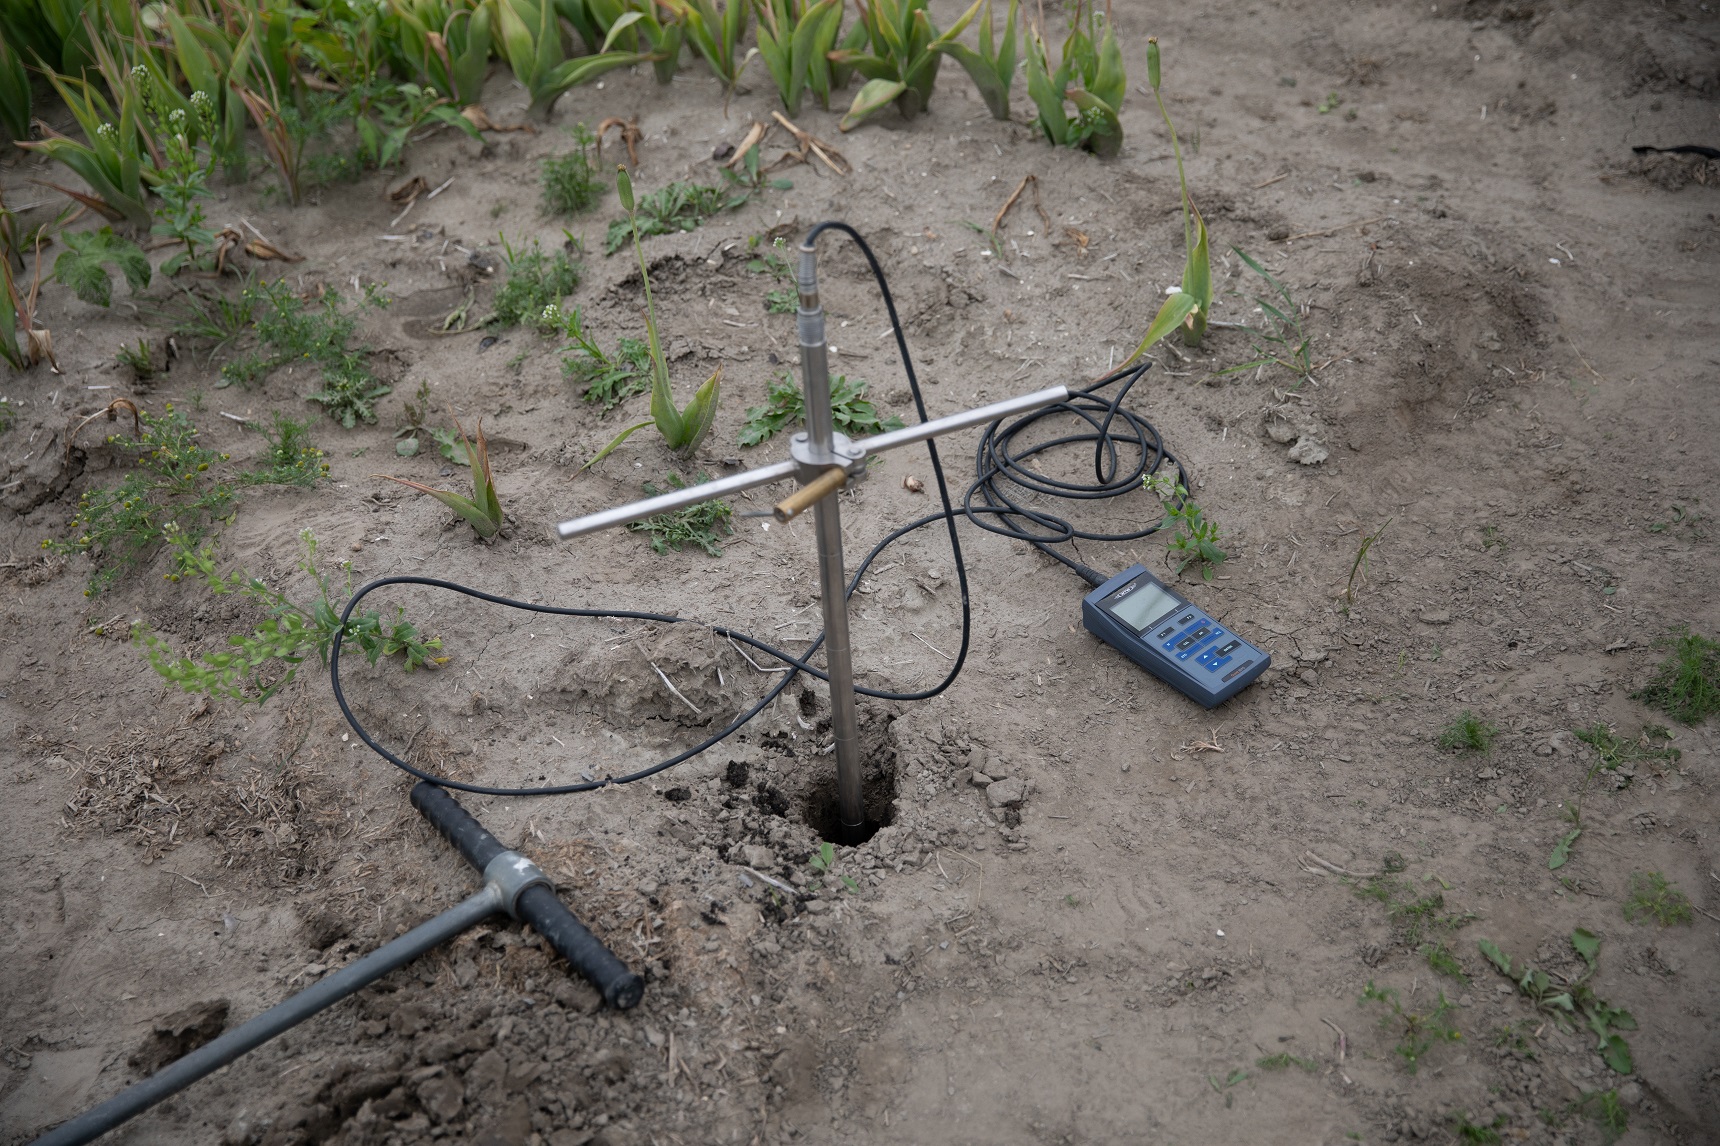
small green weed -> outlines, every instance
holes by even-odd
[[[1575,737],[1596,749],[1596,761],[1589,767],[1572,801],[1562,807],[1562,817],[1573,825],[1556,843],[1548,862],[1549,870],[1559,870],[1569,861],[1572,848],[1583,832],[1581,816],[1587,789],[1598,773],[1604,770],[1612,773],[1614,786],[1622,789],[1635,775],[1634,765],[1640,761],[1660,759],[1678,760],[1681,750],[1655,747],[1654,741],[1673,739],[1669,729],[1656,725],[1646,725],[1635,741],[1619,737],[1611,728],[1601,722],[1587,728],[1575,730]]]
[[[1720,711],[1720,643],[1682,628],[1660,645],[1671,650],[1647,685],[1633,696],[1689,725],[1695,725],[1710,715]]]
[[[1525,1034],[1537,1026],[1538,1020],[1525,1020],[1517,1027],[1503,1025],[1495,1029],[1493,1043],[1494,1047],[1522,1058],[1538,1058],[1538,1053],[1534,1045]]]
[[[605,187],[591,161],[591,152],[595,138],[584,123],[576,123],[571,130],[576,150],[543,160],[541,171],[543,212],[550,215],[567,216],[588,210],[602,195]]]
[[[1630,772],[1632,765],[1645,761],[1659,760],[1678,761],[1683,753],[1677,748],[1660,747],[1655,743],[1661,741],[1669,742],[1675,737],[1665,726],[1645,724],[1639,736],[1634,739],[1619,737],[1612,728],[1603,723],[1597,723],[1587,728],[1574,730],[1576,738],[1593,747],[1598,754],[1600,767],[1608,771]]]
[[[136,458],[139,466],[127,474],[116,488],[87,491],[80,499],[78,511],[69,524],[76,536],[70,541],[43,540],[42,547],[55,553],[87,553],[95,567],[85,596],[95,596],[126,571],[140,563],[167,538],[170,525],[195,543],[218,521],[230,516],[237,496],[231,485],[210,475],[211,466],[229,459],[197,444],[197,428],[169,403],[161,416],[140,413],[141,437],[135,441],[120,435],[110,436],[108,443]]]
[[[1676,527],[1682,526],[1690,531],[1688,536],[1696,541],[1706,540],[1709,535],[1706,527],[1710,524],[1707,515],[1681,505],[1674,504],[1669,507],[1671,512],[1668,520],[1651,522],[1646,527],[1647,531],[1654,533],[1664,533],[1668,531],[1676,531]],[[1698,505],[1700,499],[1692,499]]]
[[[1509,549],[1509,543],[1498,526],[1491,524],[1482,525],[1482,546],[1484,552],[1496,550],[1498,555],[1502,555]]]
[[[612,255],[634,239],[694,230],[707,219],[723,211],[740,207],[751,196],[749,191],[727,191],[721,188],[681,181],[671,183],[639,199],[636,211],[629,211],[628,217],[610,222],[605,239],[605,255]]]
[[[784,428],[801,424],[805,415],[803,392],[785,372],[770,384],[765,405],[747,408],[739,440],[743,448],[759,445]],[[875,407],[866,397],[867,383],[838,374],[831,377],[831,399],[833,423],[838,432],[857,437],[902,428],[901,419],[891,415],[880,418]]]
[[[1181,327],[1186,345],[1198,346],[1204,336],[1212,304],[1212,291],[1209,236],[1203,218],[1189,196],[1179,139],[1165,106],[1161,91],[1161,59],[1157,37],[1149,37],[1147,46],[1148,78],[1156,102],[1170,135],[1178,171],[1185,236],[1185,265],[1178,289],[1169,292],[1140,344],[1128,361],[1133,362],[1160,340]],[[1198,135],[1193,149],[1198,153]]]
[[[1447,1016],[1456,1008],[1438,991],[1435,1006],[1430,1012],[1420,1013],[1405,1010],[1395,989],[1377,987],[1370,979],[1357,1005],[1378,1001],[1389,1009],[1380,1022],[1381,1028],[1396,1034],[1398,1040],[1394,1050],[1411,1074],[1415,1073],[1426,1054],[1438,1043],[1461,1040],[1461,1034]]]
[[[1571,1111],[1583,1115],[1598,1125],[1603,1135],[1603,1140],[1610,1145],[1624,1135],[1628,1129],[1628,1114],[1620,1100],[1616,1088],[1603,1091],[1585,1092],[1579,1100],[1571,1105]]]
[[[719,500],[714,500],[628,524],[628,530],[649,533],[653,550],[663,555],[672,547],[678,551],[688,544],[696,545],[709,555],[720,556],[722,551],[718,544],[718,530],[731,535],[732,506]],[[672,472],[667,475],[666,484],[673,489],[686,489],[688,484],[677,474]],[[647,496],[656,496],[666,491],[647,481],[643,487]],[[708,473],[700,473],[693,484],[702,484],[710,480]]]
[[[1488,752],[1498,732],[1497,728],[1486,722],[1470,710],[1464,710],[1455,720],[1442,731],[1437,741],[1438,747],[1450,750]]]
[[[334,637],[341,627],[329,577],[316,567],[316,539],[308,528],[300,534],[306,555],[298,566],[314,580],[319,596],[308,606],[301,606],[244,571],[218,574],[212,545],[201,546],[169,525],[177,572],[168,578],[201,580],[216,595],[239,594],[263,608],[268,617],[249,633],[226,637],[230,652],[211,653],[197,658],[175,652],[141,623],[134,627],[131,640],[144,651],[156,673],[186,691],[262,704],[295,678],[298,667],[313,651],[325,666]],[[349,621],[344,634],[373,665],[384,656],[401,656],[406,670],[443,664],[440,639],[426,637],[397,610],[391,622],[372,609]],[[352,592],[349,562],[341,567],[346,576],[342,599]]]
[[[583,384],[582,396],[585,401],[600,404],[601,412],[606,413],[627,398],[651,390],[651,364],[648,344],[640,339],[621,338],[613,355],[593,354],[563,358],[563,374],[576,384]]]
[[[1159,497],[1167,513],[1163,524],[1175,524],[1175,532],[1168,542],[1169,558],[1176,562],[1175,571],[1179,576],[1191,563],[1197,565],[1204,580],[1210,580],[1218,567],[1229,555],[1219,547],[1220,535],[1218,525],[1205,517],[1204,512],[1181,483],[1165,474],[1148,474],[1143,477],[1144,487]]]
[[[774,280],[784,283],[792,283],[795,277],[793,268],[784,253],[788,249],[786,240],[778,237],[766,249],[750,258],[745,265],[748,272],[772,276]],[[757,252],[762,240],[761,236],[755,235],[748,239],[748,249]]]
[[[1457,1111],[1452,1116],[1455,1132],[1459,1141],[1477,1146],[1499,1146],[1503,1140],[1499,1130],[1507,1125],[1508,1119],[1503,1115],[1497,1115],[1490,1123],[1484,1124],[1472,1123],[1465,1112]]]
[[[431,411],[431,391],[427,381],[421,381],[413,400],[403,401],[403,415],[407,423],[395,431],[394,436],[396,440],[395,450],[397,455],[403,457],[415,457],[421,448],[420,437],[425,431],[425,421]]]
[[[572,344],[562,350],[562,369],[564,376],[575,385],[583,387],[581,394],[585,401],[600,404],[602,413],[606,414],[627,398],[650,390],[652,385],[652,361],[648,342],[629,338],[620,339],[615,354],[605,354],[596,341],[584,333],[577,310],[562,311],[558,308],[547,308],[544,313],[540,329],[554,329],[569,339]]]
[[[514,248],[504,237],[502,241],[508,276],[506,282],[496,293],[490,322],[504,326],[537,325],[548,307],[559,307],[560,302],[577,288],[581,280],[582,267],[572,254],[578,248],[570,238],[562,250],[546,253],[534,237],[529,247]]]
[[[1423,943],[1419,950],[1426,959],[1429,966],[1435,972],[1457,980],[1466,985],[1469,981],[1462,964],[1448,946],[1443,942]]]
[[[372,285],[355,311],[343,310],[340,293],[326,286],[313,304],[297,296],[283,279],[247,289],[245,294],[256,319],[253,324],[265,354],[249,354],[222,367],[222,385],[251,384],[281,366],[307,361],[320,368],[323,388],[306,397],[322,405],[332,418],[350,430],[359,422],[375,423],[375,400],[391,392],[391,387],[380,382],[368,367],[369,348],[349,345],[357,329],[357,313],[365,309],[386,307],[387,299]]]
[[[1404,881],[1376,876],[1352,886],[1358,895],[1378,901],[1384,905],[1401,942],[1407,947],[1414,948],[1426,940],[1438,942],[1437,935],[1457,930],[1468,924],[1474,917],[1471,913],[1455,914],[1447,911],[1442,890],[1417,898],[1413,885]]]
[[[1256,260],[1241,249],[1233,246],[1232,251],[1272,289],[1282,301],[1281,305],[1266,297],[1254,296],[1253,301],[1266,319],[1263,329],[1246,328],[1256,357],[1249,361],[1220,371],[1220,376],[1256,370],[1267,365],[1277,365],[1291,372],[1302,382],[1312,377],[1311,338],[1303,328],[1303,310],[1294,300],[1289,289]]]
[[[834,844],[824,841],[809,859],[808,865],[815,877],[819,877],[814,886],[821,889],[824,885],[823,879],[833,874],[836,857]],[[858,884],[852,877],[845,875],[837,875],[837,879],[852,893],[858,893],[860,889]]]
[[[1693,912],[1689,899],[1657,871],[1632,873],[1629,894],[1623,908],[1624,917],[1629,921],[1638,922],[1651,919],[1662,927],[1693,923]]]
[[[178,242],[184,246],[162,265],[162,274],[171,277],[183,268],[210,269],[215,265],[212,248],[216,236],[209,227],[201,201],[214,198],[207,184],[217,162],[213,144],[216,111],[214,101],[206,92],[196,91],[191,96],[187,108],[164,109],[155,99],[144,99],[152,114],[152,134],[162,147],[166,165],[155,169],[153,189],[161,203],[154,210],[156,221],[150,233]]]
[[[68,248],[56,258],[53,271],[56,282],[69,288],[84,302],[105,307],[111,304],[112,285],[107,267],[112,266],[121,272],[134,296],[145,289],[151,280],[151,269],[147,256],[134,242],[115,235],[111,227],[103,227],[98,230],[79,232],[62,231],[60,236]]]
[[[1343,105],[1345,99],[1335,92],[1330,92],[1320,103],[1317,108],[1318,113],[1322,115],[1329,114]]]
[[[1394,518],[1389,518],[1377,530],[1363,538],[1353,562],[1343,595],[1346,606],[1353,604],[1358,580],[1365,585],[1372,552]]]
[[[755,274],[768,275],[782,285],[768,289],[763,303],[768,314],[792,314],[798,311],[798,290],[793,284],[794,272],[783,252],[786,248],[786,241],[778,237],[771,247],[749,259],[745,265],[748,270]],[[749,248],[756,249],[760,241],[760,236],[753,236],[749,241]]]
[[[152,350],[147,340],[140,338],[135,348],[122,344],[116,354],[116,362],[131,371],[135,381],[146,382],[154,378],[157,372],[154,365]]]
[[[1207,1080],[1215,1092],[1223,1096],[1226,1108],[1232,1108],[1234,1097],[1230,1090],[1249,1077],[1248,1071],[1237,1067],[1222,1079],[1215,1075],[1208,1075]]]
[[[186,309],[172,316],[173,332],[177,337],[203,339],[212,343],[211,354],[234,341],[253,325],[255,294],[248,288],[241,291],[237,298],[231,300],[222,294],[201,295],[189,289],[184,290],[182,296]]]
[[[1572,946],[1584,963],[1584,971],[1574,979],[1564,980],[1562,989],[1549,974],[1525,962],[1519,965],[1489,939],[1478,940],[1478,948],[1482,955],[1517,987],[1518,991],[1567,1030],[1575,1030],[1577,1017],[1582,1018],[1597,1038],[1596,1050],[1611,1069],[1620,1074],[1631,1074],[1634,1068],[1630,1045],[1617,1031],[1635,1031],[1638,1025],[1630,1012],[1613,1006],[1598,997],[1588,983],[1597,969],[1601,940],[1591,932],[1578,927],[1569,936]]]
[[[277,484],[310,487],[319,479],[327,476],[329,467],[324,460],[324,453],[312,443],[310,435],[311,422],[295,420],[274,410],[269,425],[257,427],[269,443],[262,460],[265,466],[242,475],[240,480],[246,484]]]
[[[1259,1058],[1256,1063],[1257,1067],[1267,1070],[1283,1070],[1295,1066],[1306,1072],[1312,1073],[1318,1070],[1318,1063],[1313,1060],[1300,1058],[1285,1051],[1275,1055]]]

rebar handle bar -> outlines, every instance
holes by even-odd
[[[512,910],[542,936],[570,965],[595,986],[610,1005],[619,1009],[631,1009],[641,1001],[645,984],[575,917],[549,886],[536,882],[518,893]],[[418,782],[409,795],[413,806],[478,870],[485,873],[496,857],[510,851],[491,834],[447,791],[428,782]]]

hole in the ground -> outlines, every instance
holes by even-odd
[[[822,840],[845,846],[854,846],[866,842],[881,828],[892,823],[897,792],[897,756],[893,727],[894,714],[866,707],[861,710],[861,751],[865,822],[858,831],[843,827],[838,808],[835,754],[819,759],[817,773],[800,793],[800,813],[803,820]]]

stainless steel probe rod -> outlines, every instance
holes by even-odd
[[[566,540],[709,501],[723,496],[794,477],[803,488],[840,467],[852,478],[862,477],[869,456],[1065,401],[1070,393],[1063,385],[852,442],[834,429],[824,322],[817,281],[815,248],[810,238],[798,247],[798,327],[807,429],[791,440],[792,459],[560,523],[557,535]],[[858,842],[863,834],[865,815],[838,492],[834,485],[813,507],[837,768],[838,818],[844,842]]]

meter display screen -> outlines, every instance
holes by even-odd
[[[1169,612],[1182,606],[1183,602],[1149,579],[1139,582],[1133,592],[1119,598],[1115,597],[1106,602],[1106,607],[1111,614],[1131,627],[1138,633],[1144,633],[1152,623]]]

